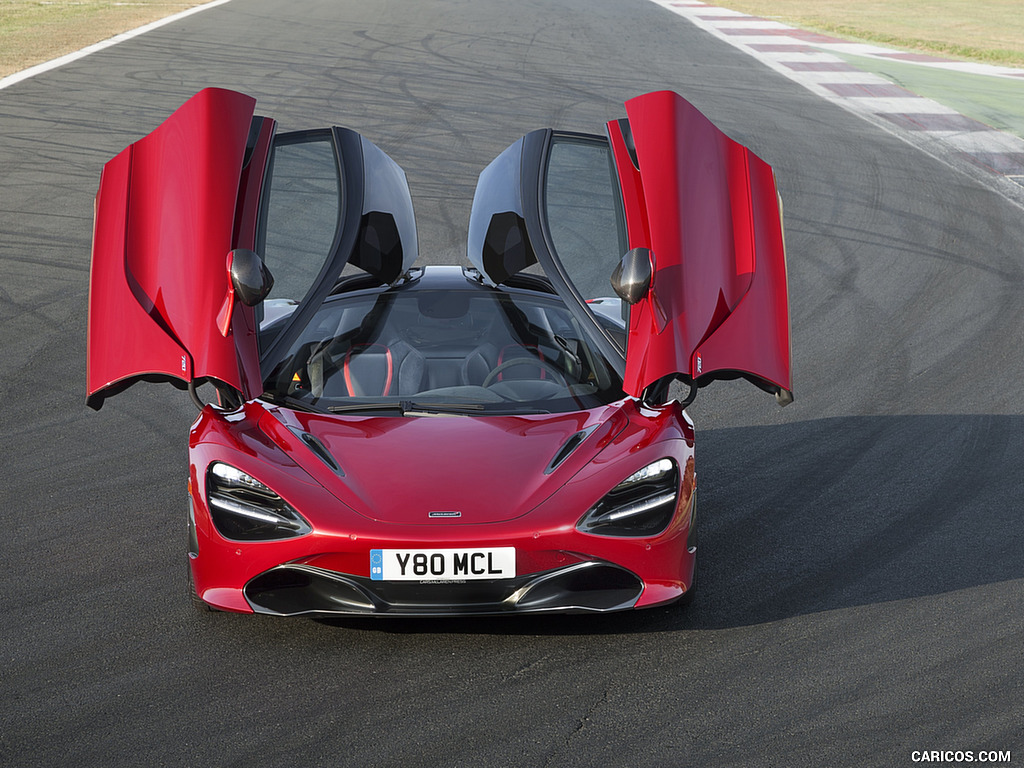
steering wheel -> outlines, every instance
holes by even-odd
[[[515,357],[503,362],[489,372],[482,384],[483,387],[487,387],[493,383],[502,372],[512,367],[520,365],[532,365],[548,372],[555,376],[561,381],[563,386],[567,386],[563,373],[551,364],[539,358],[530,356],[531,357]]]

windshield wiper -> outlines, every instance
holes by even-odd
[[[420,402],[407,400],[392,402],[368,402],[348,403],[330,406],[326,409],[332,413],[347,413],[367,411],[398,411],[402,416],[411,415],[454,414],[465,413],[474,413],[484,410],[484,405],[479,403]]]
[[[367,411],[374,411],[385,410],[387,411],[396,410],[404,416],[404,407],[402,402],[357,402],[328,406],[327,410],[332,413],[341,413]]]
[[[323,409],[317,407],[306,401],[291,396],[269,391],[265,391],[260,398],[276,405],[281,405],[296,410],[314,413],[326,413]]]
[[[428,402],[402,401],[403,415],[462,414],[484,411],[483,403],[462,403]]]

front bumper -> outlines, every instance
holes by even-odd
[[[284,615],[428,616],[600,612],[650,607],[677,601],[691,586],[695,553],[688,545],[694,484],[692,442],[684,439],[658,440],[666,430],[623,431],[610,459],[594,460],[527,513],[501,522],[463,523],[428,519],[424,501],[423,523],[378,522],[339,501],[339,493],[327,489],[337,478],[314,477],[292,464],[291,456],[269,448],[267,436],[249,419],[199,423],[190,446],[190,557],[196,592],[204,602],[221,610]],[[577,521],[618,477],[668,455],[683,469],[682,490],[675,517],[664,531],[653,537],[604,536],[578,530]],[[265,541],[226,540],[213,524],[207,504],[207,469],[213,461],[225,462],[265,483],[306,517],[314,530],[306,535]],[[455,582],[386,582],[371,580],[371,552],[375,549],[421,550],[440,547],[478,550],[515,547],[517,576],[513,579]],[[485,483],[479,483],[481,508],[503,503],[490,495]],[[620,455],[629,455],[629,466],[613,473],[605,464]],[[676,420],[668,421],[674,436]]]
[[[254,612],[282,616],[323,615],[382,615],[412,617],[541,613],[600,613],[633,608],[644,590],[643,581],[627,569],[602,560],[585,560],[562,567],[505,580],[454,582],[383,582],[300,563],[286,564],[271,569],[250,580],[243,589],[243,595]]]

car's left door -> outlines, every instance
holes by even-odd
[[[272,364],[275,351],[287,345],[330,290],[347,262],[386,282],[393,282],[411,266],[417,251],[412,205],[404,172],[377,147],[353,131],[337,127],[275,136],[275,121],[253,116],[255,101],[242,93],[208,88],[190,99],[148,136],[132,144],[104,167],[96,202],[89,308],[87,402],[93,408],[137,381],[167,381],[179,387],[206,382],[247,399],[261,394],[264,371]],[[268,295],[285,316],[270,336],[258,333]]]
[[[264,168],[273,132],[273,122],[254,117],[255,100],[243,94],[221,89],[205,89],[191,98],[150,134],[129,146],[104,166],[96,198],[90,286],[87,366],[88,406],[98,409],[106,398],[140,380],[169,381],[182,387],[193,381],[213,380],[243,393],[258,388],[259,369],[252,309],[236,301],[230,275],[234,249],[251,249]]]
[[[409,271],[418,254],[414,213],[405,173],[386,153],[364,137],[349,129],[337,127],[277,135],[274,141],[256,234],[256,246],[276,280],[266,299],[256,309],[261,328],[259,343],[263,374],[267,375],[336,285],[346,265],[352,265],[382,283],[393,284]]]

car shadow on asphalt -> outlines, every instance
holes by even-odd
[[[701,431],[698,440],[699,589],[694,604],[604,615],[485,617],[458,619],[319,619],[325,624],[395,633],[447,633],[545,635],[613,634],[718,629],[759,624],[808,614],[940,594],[1024,577],[1024,531],[1018,511],[1024,488],[1024,416],[874,416],[833,418],[779,425]]]

